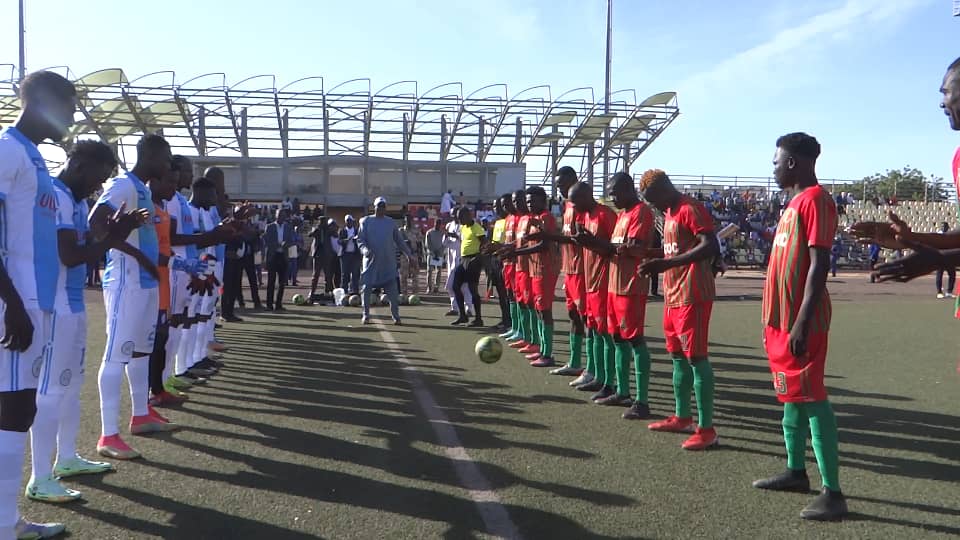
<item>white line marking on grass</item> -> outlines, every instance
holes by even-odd
[[[411,364],[392,335],[381,323],[377,322],[377,326],[386,345],[392,351],[394,359],[402,365],[404,375],[411,386],[416,400],[430,423],[439,442],[443,446],[446,456],[453,462],[453,466],[461,484],[468,492],[469,496],[476,506],[488,533],[500,538],[521,540],[522,537],[489,482],[483,475],[462,444],[456,431],[446,415],[439,407],[417,368]]]

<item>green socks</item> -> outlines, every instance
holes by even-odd
[[[529,319],[527,316],[527,309],[522,305],[518,305],[518,313],[520,333],[522,340],[527,343],[531,343],[531,328],[529,325]]]
[[[582,334],[578,334],[571,331],[569,335],[570,351],[570,358],[568,362],[568,366],[574,368],[581,368],[582,358],[581,360],[584,337]]]
[[[615,383],[616,363],[616,345],[614,341],[613,336],[609,334],[605,334],[603,337],[604,353],[603,358],[605,362],[605,369],[606,377],[605,384],[612,387]]]
[[[674,356],[672,360],[673,362],[673,385],[675,400],[675,416],[683,419],[691,417],[690,399],[693,388],[694,380],[693,370],[686,358],[681,356]]]
[[[595,379],[603,384],[607,384],[607,379],[604,340],[605,336],[602,334],[595,334],[593,341],[593,352],[595,372]]]
[[[540,351],[542,356],[552,358],[553,356],[553,344],[554,324],[546,324],[541,318],[539,322],[541,334],[540,336],[541,340],[541,346]]]
[[[531,329],[531,341],[527,342],[536,345],[540,345],[540,333],[539,329],[540,321],[537,316],[536,310],[527,307],[527,315],[529,328]]]
[[[521,332],[521,328],[519,316],[519,305],[515,302],[510,302],[509,307],[509,311],[511,323],[511,327],[515,334],[519,335]]]
[[[804,404],[808,416],[814,451],[824,486],[833,491],[840,491],[839,477],[838,430],[834,413],[831,404],[827,399],[822,401]]]
[[[784,412],[782,424],[787,455],[787,466],[789,470],[805,470],[805,456],[807,433],[812,433],[813,447],[824,486],[833,491],[840,491],[839,471],[838,431],[835,416],[829,400],[808,403],[784,403]]]
[[[636,380],[636,401],[644,404],[648,403],[648,396],[651,366],[651,357],[644,341],[632,347]]]
[[[585,371],[595,376],[597,375],[594,351],[595,334],[589,330],[585,338],[586,362]]]
[[[694,378],[694,389],[697,401],[699,418],[698,426],[702,428],[708,428],[712,427],[714,389],[714,377],[712,367],[708,359],[704,358],[692,363]]]
[[[787,468],[794,471],[805,470],[805,455],[808,432],[808,418],[805,405],[801,403],[784,403],[784,409],[782,425],[787,456]]]
[[[630,392],[629,366],[631,355],[631,347],[629,342],[619,341],[615,341],[615,358],[616,372],[617,394],[622,397],[630,397]]]

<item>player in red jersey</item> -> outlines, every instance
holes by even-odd
[[[666,173],[658,168],[643,173],[640,186],[645,199],[665,214],[663,237],[662,258],[654,258],[641,264],[641,269],[646,275],[664,273],[664,332],[667,350],[673,358],[673,383],[676,407],[675,414],[663,421],[653,423],[648,426],[653,431],[691,432],[693,422],[690,407],[690,391],[695,391],[699,417],[698,428],[681,446],[688,450],[703,450],[718,443],[718,437],[712,424],[714,384],[713,372],[708,357],[708,337],[709,323],[715,291],[714,277],[711,266],[712,261],[720,252],[712,217],[702,204],[676,190]]]
[[[914,250],[911,254],[895,261],[878,266],[874,275],[882,281],[908,281],[928,274],[940,268],[960,266],[960,229],[951,230],[945,234],[913,232],[908,225],[891,212],[890,216],[892,223],[858,223],[851,228],[851,232],[862,242],[875,242],[887,248],[896,249],[908,248]],[[960,132],[960,58],[956,58],[948,67],[943,79],[940,90],[943,96],[941,106],[948,118],[951,129]],[[952,170],[955,187],[960,194],[960,147],[953,156]],[[958,295],[956,317],[960,319],[960,295]]]
[[[539,351],[538,343],[540,338],[533,330],[536,316],[533,312],[531,286],[529,271],[529,255],[516,255],[515,252],[527,245],[526,235],[529,228],[530,218],[528,209],[526,205],[526,194],[524,190],[516,190],[511,197],[517,218],[514,230],[514,244],[504,248],[502,255],[508,260],[514,260],[514,292],[518,306],[518,317],[520,325],[520,334],[509,346],[525,354],[531,354]]]
[[[644,338],[644,323],[648,292],[650,287],[649,278],[639,271],[640,265],[652,243],[654,220],[652,209],[639,199],[632,176],[620,171],[612,177],[607,187],[607,191],[614,206],[620,210],[611,238],[611,252],[608,300],[607,305],[607,326],[613,338],[615,346],[617,393],[598,402],[605,405],[629,405],[630,409],[622,415],[626,419],[643,419],[649,417],[648,395],[651,359]],[[637,382],[637,400],[632,400],[630,393],[629,365],[632,358]]]
[[[519,309],[514,290],[515,261],[511,259],[505,259],[501,257],[506,246],[513,246],[515,242],[516,212],[512,200],[512,194],[508,193],[500,196],[500,205],[505,215],[504,237],[502,243],[494,239],[487,248],[501,260],[504,285],[507,296],[511,326],[503,333],[498,336],[510,341],[520,336]]]
[[[810,484],[805,468],[805,455],[808,429],[812,436],[813,446],[823,483],[822,492],[800,513],[804,519],[827,520],[837,519],[847,513],[847,506],[839,485],[838,433],[836,420],[823,382],[832,309],[826,285],[832,243],[837,227],[837,209],[831,196],[817,181],[815,166],[821,148],[816,139],[804,133],[792,133],[778,138],[774,164],[774,176],[780,188],[791,190],[795,194],[780,218],[771,250],[763,296],[762,321],[764,328],[764,343],[778,400],[785,406],[782,424],[787,456],[787,470],[781,474],[753,482],[754,487],[771,490],[809,492]]]
[[[526,189],[526,201],[529,212],[527,235],[527,244],[522,248],[515,251],[515,256],[529,256],[527,269],[530,277],[530,303],[535,317],[532,328],[533,335],[539,338],[539,349],[527,355],[530,365],[536,367],[552,367],[555,363],[553,357],[553,339],[554,323],[552,313],[552,308],[559,271],[559,262],[555,242],[548,238],[557,234],[556,220],[549,210],[546,192],[542,187],[534,186]]]
[[[570,350],[570,359],[565,365],[550,371],[552,375],[580,376],[569,384],[573,386],[589,381],[591,376],[582,369],[582,353],[585,331],[584,327],[585,301],[584,276],[582,248],[573,241],[577,223],[583,224],[582,214],[576,211],[569,197],[569,191],[577,182],[577,175],[573,167],[565,166],[560,168],[557,174],[557,187],[564,199],[564,207],[562,229],[558,232],[551,233],[542,231],[529,236],[530,240],[539,239],[551,240],[559,245],[561,257],[560,271],[564,276],[564,286],[566,306],[571,325],[569,336]]]
[[[610,330],[607,326],[607,298],[609,274],[610,241],[616,221],[616,215],[611,209],[599,203],[593,198],[591,185],[581,182],[570,189],[570,197],[577,212],[583,213],[583,224],[579,225],[574,240],[584,248],[583,255],[585,282],[587,371],[595,375],[593,379],[577,386],[578,390],[596,392],[590,399],[597,401],[613,395],[615,346]]]

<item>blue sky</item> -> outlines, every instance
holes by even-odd
[[[635,88],[640,98],[665,90],[679,91],[680,119],[641,157],[634,168],[660,167],[674,174],[769,176],[775,137],[799,129],[817,136],[824,148],[818,173],[824,178],[855,178],[907,164],[949,179],[951,154],[960,143],[960,133],[951,132],[939,108],[939,86],[944,69],[960,52],[960,18],[950,17],[951,0],[739,0],[735,2],[658,0],[615,0],[613,88]],[[604,0],[421,0],[405,2],[382,0],[270,0],[174,0],[146,3],[117,0],[27,0],[28,32],[27,68],[68,65],[77,75],[108,67],[121,67],[132,77],[160,70],[175,70],[182,81],[205,72],[225,72],[229,83],[262,73],[276,73],[279,85],[303,77],[322,74],[328,85],[353,78],[370,77],[374,90],[399,80],[418,80],[421,90],[448,81],[463,80],[465,93],[491,83],[506,82],[511,94],[530,86],[549,83],[556,95],[570,88],[593,86],[602,95],[605,12]],[[16,1],[6,0],[0,10],[0,63],[16,63]]]

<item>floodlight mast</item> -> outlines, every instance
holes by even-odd
[[[613,0],[607,0],[606,50],[605,67],[605,84],[604,113],[609,115],[612,89],[611,84],[612,42],[612,18]],[[602,182],[605,183],[609,175],[609,153],[610,129],[608,125],[604,130],[603,171],[603,175]]]
[[[19,0],[19,74],[18,83],[22,81],[25,77],[25,36],[24,13],[24,0]]]

